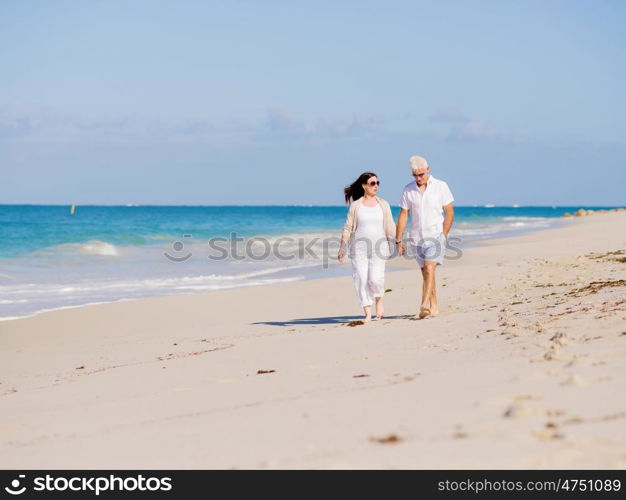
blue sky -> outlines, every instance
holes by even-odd
[[[449,183],[458,204],[624,205],[626,176],[626,3],[620,0],[552,1],[466,0],[428,2],[311,1],[84,1],[26,2],[4,0],[0,8],[0,203],[155,204],[341,204],[343,187],[367,169],[380,174],[382,196],[397,204],[402,187],[410,180],[406,159],[416,153],[429,159],[433,174]]]

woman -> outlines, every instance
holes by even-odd
[[[383,302],[385,262],[392,252],[392,242],[395,237],[395,225],[389,204],[377,195],[380,184],[376,175],[371,172],[365,172],[353,183],[344,189],[346,203],[351,203],[343,230],[338,256],[339,263],[343,263],[348,242],[352,240],[350,248],[350,257],[352,262],[354,283],[360,303],[364,310],[365,317],[364,321],[368,323],[371,319],[371,307],[375,299],[376,305],[376,319],[380,320],[384,314]]]

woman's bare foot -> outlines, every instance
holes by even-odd
[[[371,306],[366,306],[362,309],[364,309],[364,315],[365,315],[363,320],[365,323],[370,322],[372,318],[371,315]]]
[[[424,319],[431,315],[431,310],[427,307],[422,307],[420,308],[419,317],[420,319]]]
[[[376,318],[377,320],[381,320],[383,318],[384,314],[384,310],[382,298],[381,296],[380,298],[376,298]]]

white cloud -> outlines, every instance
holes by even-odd
[[[317,119],[313,120],[300,118],[292,111],[273,109],[268,111],[267,119],[256,123],[213,123],[208,119],[201,117],[179,120],[151,117],[85,117],[43,109],[32,109],[19,112],[9,112],[0,108],[0,139],[28,142],[45,141],[69,143],[83,140],[93,142],[148,140],[183,142],[194,142],[215,145],[238,144],[252,140],[261,140],[273,137],[307,138],[315,140],[348,137],[359,137],[378,129],[382,121],[382,117],[374,115],[333,120]]]
[[[455,123],[464,122],[469,119],[464,115],[456,108],[447,108],[438,111],[429,117],[429,121],[436,123]]]
[[[503,138],[502,134],[489,123],[485,121],[477,119],[469,119],[452,128],[449,133],[448,138],[453,139],[469,140],[490,139],[494,139]]]
[[[442,128],[440,130],[448,141],[497,141],[519,143],[520,139],[504,132],[491,123],[485,120],[477,118],[469,117],[456,108],[447,108],[439,111],[430,116],[429,119],[432,123],[440,124]]]
[[[351,137],[364,135],[378,129],[383,121],[381,115],[370,115],[366,117],[353,117],[348,119],[332,120],[325,120],[321,119],[311,120],[304,119],[297,117],[293,111],[289,110],[272,109],[265,124],[265,128],[269,133],[283,135],[287,135],[297,137],[322,138]]]

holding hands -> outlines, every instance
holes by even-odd
[[[405,248],[403,243],[401,240],[397,240],[396,243],[398,251],[398,254],[399,256],[403,256],[405,252]]]

